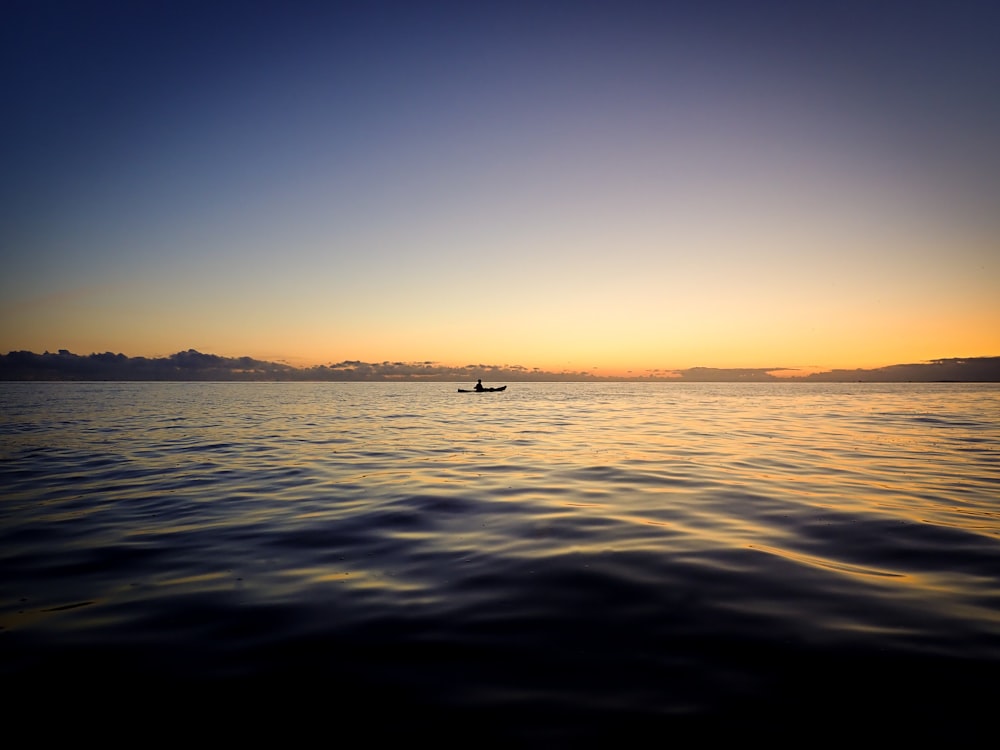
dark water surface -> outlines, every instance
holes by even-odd
[[[961,742],[996,729],[1000,680],[1000,386],[988,384],[511,384],[506,393],[457,395],[455,384],[5,383],[0,385],[0,666],[11,723],[34,729],[37,740],[58,729],[106,738],[141,720],[141,742],[169,736],[296,739],[306,730],[325,744],[356,746],[381,739],[476,746],[662,746],[725,734],[743,742],[786,740],[805,747],[831,738],[942,737]],[[46,723],[30,723],[20,710],[44,705]]]

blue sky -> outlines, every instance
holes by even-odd
[[[304,364],[393,360],[514,365],[624,372],[701,366],[868,367],[943,357],[996,355],[1000,349],[1000,53],[994,39],[1000,12],[995,2],[816,3],[762,2],[313,3],[13,2],[3,6],[0,36],[6,114],[0,123],[1,350],[121,351],[131,356],[159,356],[188,349]]]

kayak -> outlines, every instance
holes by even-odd
[[[460,393],[470,393],[493,392],[500,392],[505,391],[507,385],[499,387],[482,388],[482,390],[470,389],[463,389],[459,388],[458,391]]]

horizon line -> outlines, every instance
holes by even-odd
[[[485,381],[548,382],[1000,382],[1000,356],[938,358],[915,363],[904,363],[872,368],[837,368],[796,375],[775,374],[801,372],[803,368],[777,367],[704,367],[648,369],[642,375],[598,375],[584,371],[553,371],[514,365],[471,364],[460,366],[442,365],[432,361],[411,362],[387,360],[377,363],[348,360],[328,364],[300,367],[281,362],[207,354],[191,349],[163,357],[135,357],[109,352],[79,355],[61,348],[55,354],[46,350],[43,354],[22,350],[0,355],[0,381],[70,380],[171,381],[208,380],[231,381],[258,381],[445,382]]]

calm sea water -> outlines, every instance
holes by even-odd
[[[40,700],[56,713],[85,705],[89,716],[142,716],[161,732],[197,719],[231,731],[320,727],[343,739],[348,728],[372,740],[391,733],[414,741],[561,746],[668,737],[674,729],[740,732],[745,738],[801,737],[807,745],[836,731],[943,732],[957,739],[994,725],[1000,670],[1000,384],[511,384],[505,394],[457,394],[457,384],[3,383],[0,387],[0,677],[27,703]]]

